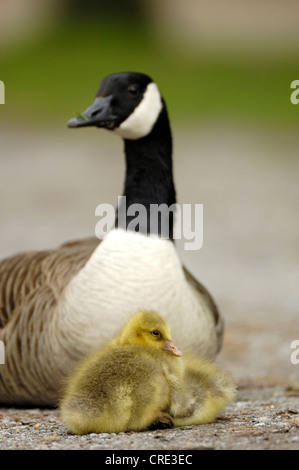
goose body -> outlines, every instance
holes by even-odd
[[[151,233],[147,221],[139,223],[139,231],[130,230],[131,216],[122,217],[118,214],[115,227],[101,240],[94,238],[67,243],[54,250],[33,252],[16,255],[0,261],[0,339],[5,344],[5,365],[0,366],[0,403],[25,404],[56,404],[60,381],[73,369],[77,361],[103,345],[114,336],[123,322],[135,311],[142,308],[159,311],[169,323],[174,335],[180,332],[181,348],[190,349],[210,358],[215,357],[221,345],[223,326],[222,319],[210,294],[182,265],[178,257],[173,240],[173,218],[168,219],[169,238],[162,237],[160,225]],[[102,82],[94,103],[80,116],[68,122],[69,127],[97,126],[121,136],[124,140],[126,161],[126,175],[124,191],[127,206],[137,203],[142,204],[148,209],[151,204],[175,204],[175,191],[173,182],[171,154],[172,148],[171,133],[165,104],[155,83],[146,75],[134,73],[121,73],[106,77]]]

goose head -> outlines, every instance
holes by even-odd
[[[165,351],[175,356],[182,356],[182,352],[178,348],[171,340],[171,336],[169,326],[163,318],[155,312],[151,311],[139,311],[131,317],[126,324],[117,340],[118,344],[122,346],[127,345],[137,345],[149,347],[160,352]]]
[[[144,137],[150,133],[158,119],[164,105],[164,103],[158,88],[151,78],[145,74],[133,72],[126,72],[108,75],[102,80],[94,102],[80,115],[68,121],[68,127],[73,128],[92,126],[103,128],[120,136],[125,139],[136,140]]]

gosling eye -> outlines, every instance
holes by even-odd
[[[151,331],[151,334],[158,339],[161,338],[161,335],[159,331],[158,330],[155,330]]]
[[[138,85],[134,84],[132,84],[128,86],[128,90],[129,94],[133,97],[136,97],[138,95],[139,89]]]

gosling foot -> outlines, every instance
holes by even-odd
[[[149,426],[148,429],[150,430],[161,429],[165,429],[170,428],[174,426],[172,419],[172,418],[168,413],[162,412],[158,412],[155,419],[154,420]]]

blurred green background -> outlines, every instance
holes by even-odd
[[[63,122],[75,113],[83,110],[93,98],[101,78],[110,73],[129,70],[141,71],[150,75],[157,81],[166,100],[173,119],[184,120],[203,119],[230,120],[274,126],[296,126],[298,122],[298,109],[290,104],[290,82],[299,77],[299,37],[297,21],[299,14],[299,2],[291,0],[281,1],[266,0],[249,2],[230,0],[209,2],[205,0],[181,2],[174,0],[113,0],[108,2],[92,0],[47,0],[40,2],[33,0],[2,0],[0,7],[0,78],[6,84],[6,106],[0,109],[0,120],[28,122]]]

